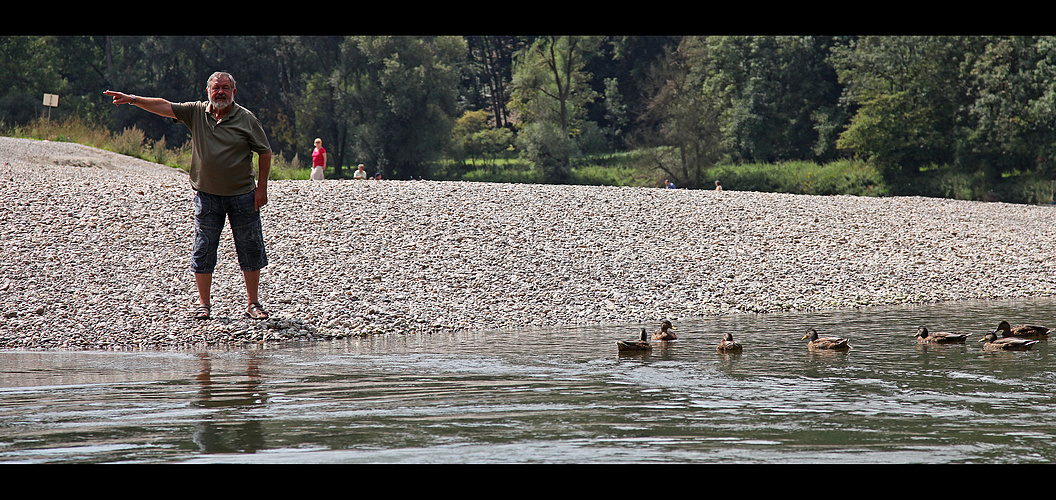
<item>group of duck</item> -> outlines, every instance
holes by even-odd
[[[1041,340],[1045,340],[1054,329],[1031,325],[1018,325],[1013,327],[1006,321],[1001,321],[996,329],[986,334],[979,342],[984,342],[982,349],[992,351],[1017,350],[1015,351],[1029,350]],[[815,329],[810,328],[801,340],[807,340],[807,349],[814,350],[846,351],[851,348],[848,339],[835,336],[820,337]],[[931,332],[924,326],[920,326],[915,336],[919,344],[940,344],[965,343],[971,333],[943,332]],[[645,328],[641,328],[640,338],[636,340],[623,340],[616,342],[619,352],[638,352],[652,350],[652,344]],[[717,351],[727,353],[736,353],[743,351],[743,346],[733,338],[732,333],[725,333],[717,345]],[[672,323],[665,319],[658,330],[652,334],[651,339],[657,341],[677,340]]]

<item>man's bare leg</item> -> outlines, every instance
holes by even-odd
[[[258,295],[260,271],[243,271],[244,279],[246,287],[247,300],[249,304],[258,303]]]
[[[199,304],[201,307],[195,315],[200,318],[208,318],[211,314],[211,289],[212,273],[194,273],[195,280],[199,296]]]
[[[254,271],[243,271],[246,288],[247,301],[249,305],[246,313],[255,319],[265,319],[269,316],[260,306],[258,297],[260,270]]]

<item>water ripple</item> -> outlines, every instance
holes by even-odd
[[[837,463],[1050,462],[1056,455],[1049,444],[1056,435],[1056,365],[1048,341],[1029,352],[983,352],[977,343],[949,346],[917,346],[911,336],[922,322],[981,333],[1000,317],[1056,318],[1056,300],[1037,300],[1014,303],[975,303],[800,314],[744,315],[678,321],[680,338],[639,356],[617,355],[614,341],[631,337],[643,324],[423,336],[393,336],[242,350],[160,353],[0,352],[0,462],[382,463],[625,463],[630,462]],[[801,339],[804,324],[848,335],[854,348],[848,353],[808,353]],[[747,349],[739,355],[719,355],[714,348],[723,331],[733,330]]]

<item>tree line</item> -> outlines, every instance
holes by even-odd
[[[261,117],[277,155],[308,155],[315,137],[322,138],[337,169],[362,163],[390,178],[431,177],[439,161],[516,155],[541,169],[549,182],[566,182],[574,160],[585,155],[638,151],[644,165],[689,188],[707,187],[706,172],[717,165],[803,161],[823,163],[852,158],[874,165],[888,183],[908,186],[930,169],[952,168],[980,176],[986,183],[1026,173],[1052,179],[1056,128],[1056,38],[1041,36],[272,36],[0,36],[0,124],[24,124],[47,113],[40,101],[45,92],[61,96],[53,117],[76,116],[116,132],[136,127],[148,138],[177,146],[188,140],[185,127],[138,110],[113,106],[101,93],[108,89],[181,101],[205,99],[205,79],[216,69],[231,72],[238,81],[238,101]]]

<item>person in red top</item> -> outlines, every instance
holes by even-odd
[[[327,154],[325,149],[322,145],[322,141],[319,137],[314,140],[315,147],[312,154],[313,165],[310,178],[313,180],[324,180],[324,172],[327,161]]]

